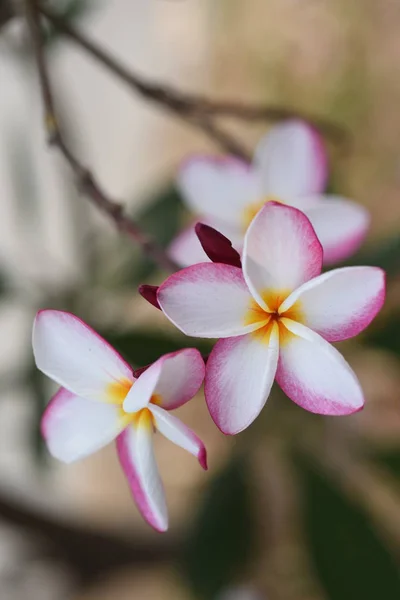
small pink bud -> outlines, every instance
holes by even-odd
[[[158,286],[149,285],[145,284],[143,284],[139,286],[138,290],[141,296],[147,301],[155,307],[161,310],[157,297],[157,294]]]

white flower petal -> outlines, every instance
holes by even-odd
[[[158,291],[158,301],[164,313],[178,328],[186,334],[191,336],[211,338],[240,335],[258,328],[258,324],[245,324],[251,300],[251,296],[244,280],[241,269],[232,266],[216,263],[202,263],[182,270],[169,277],[160,287]]]
[[[158,360],[162,365],[161,373],[156,385],[155,392],[159,405],[167,410],[171,410],[183,405],[195,396],[199,390],[203,382],[205,373],[205,366],[204,361],[199,351],[193,348],[187,348],[171,353],[165,355]]]
[[[170,414],[165,410],[158,406],[152,405],[150,409],[154,417],[156,429],[172,442],[194,455],[198,460],[203,469],[207,469],[206,449],[203,443],[194,432],[174,416]]]
[[[204,262],[210,262],[210,260],[204,251],[198,238],[195,232],[195,226],[191,224],[191,226],[182,231],[172,242],[169,247],[168,253],[174,262],[182,267],[185,267]]]
[[[315,201],[312,206],[303,209],[312,224],[324,250],[324,263],[329,265],[347,258],[356,252],[366,236],[370,221],[370,217],[368,211],[360,205],[347,199],[335,196],[321,196],[309,198],[309,202]]]
[[[240,160],[232,157],[194,156],[185,161],[181,167],[178,179],[178,186],[190,209],[199,215],[216,218],[221,222],[240,227],[242,223],[242,212],[246,205],[260,200],[262,196],[262,191],[260,183],[256,174],[251,166]]]
[[[41,431],[50,453],[56,458],[64,462],[69,463],[85,457],[93,453],[109,443],[123,430],[124,424],[119,414],[118,407],[112,404],[102,403],[76,396],[62,387],[50,402],[45,411],[41,423]]]
[[[304,326],[288,319],[281,319],[290,332],[284,338],[280,345],[279,359],[276,377],[278,383],[287,396],[303,408],[314,413],[329,415],[344,415],[353,413],[361,409],[364,403],[363,393],[356,376],[344,358],[335,348],[316,333]]]
[[[87,325],[77,317],[69,313],[55,310],[41,310],[37,315],[34,323],[33,334],[33,349],[37,367],[44,373],[65,388],[78,395],[97,400],[107,400],[109,386],[133,381],[132,369],[109,344]]]
[[[314,128],[306,123],[299,120],[293,120],[272,127],[259,144],[255,157],[255,164],[262,178],[264,190],[269,194],[279,197],[290,196],[299,196],[322,192],[326,184],[328,171],[327,164],[327,157],[322,138]]]
[[[339,341],[353,337],[366,328],[374,318],[383,305],[385,296],[385,272],[375,267],[348,267],[333,270],[317,277],[306,283],[292,293],[280,307],[282,314],[297,302],[296,307],[301,315],[302,323],[329,341]]]
[[[249,334],[244,336],[217,341],[207,362],[205,385],[206,402],[213,420],[223,433],[233,435],[243,430],[251,424],[261,411],[269,395],[276,371],[279,348],[279,339],[278,328],[276,324],[271,328],[271,335],[263,337],[259,334]]]
[[[186,403],[197,393],[204,379],[205,367],[203,358],[198,350],[193,348],[188,348],[163,355],[140,375],[124,400],[123,407],[126,412],[135,412],[148,406],[153,396],[157,396],[155,401],[168,410],[176,408]]]
[[[286,296],[304,282],[320,274],[322,265],[322,248],[308,219],[301,211],[289,206],[270,202],[265,205],[253,220],[246,234],[242,258],[243,272],[246,282],[254,297],[261,306],[266,308],[267,304],[264,297],[267,292],[274,291]]]
[[[138,425],[128,427],[117,439],[117,448],[119,459],[129,483],[134,500],[144,519],[155,529],[162,532],[168,530],[168,515],[164,490],[159,474],[154,454],[152,424],[148,413],[145,409],[139,419]]]

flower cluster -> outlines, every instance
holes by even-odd
[[[66,463],[85,457],[116,438],[117,452],[139,510],[154,529],[167,530],[168,519],[164,493],[153,453],[152,436],[155,430],[194,455],[206,470],[206,451],[199,437],[168,412],[192,399],[205,379],[205,397],[213,422],[226,434],[235,435],[250,425],[267,402],[274,379],[289,398],[308,411],[328,415],[348,415],[361,409],[364,403],[363,391],[351,367],[331,343],[351,338],[367,327],[385,302],[385,272],[368,266],[338,268],[321,274],[323,265],[348,256],[359,246],[369,224],[365,209],[345,199],[320,197],[326,181],[326,160],[321,141],[315,131],[303,123],[295,122],[276,127],[260,145],[252,168],[235,160],[193,159],[182,168],[180,182],[189,204],[206,216],[206,224],[192,228],[177,239],[170,251],[183,263],[193,263],[167,278],[159,288],[142,287],[141,294],[161,310],[172,323],[188,336],[218,339],[205,365],[201,354],[192,347],[161,357],[136,378],[131,368],[114,349],[76,316],[53,310],[39,311],[34,324],[33,345],[37,367],[62,387],[47,407],[42,422],[42,432],[52,455]]]

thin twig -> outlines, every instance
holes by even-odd
[[[23,503],[17,498],[0,489],[0,517],[2,521],[13,525],[19,528],[25,533],[40,539],[40,552],[48,552],[53,559],[58,559],[71,568],[74,574],[81,583],[89,584],[115,570],[127,566],[135,568],[150,564],[168,563],[176,558],[180,546],[181,540],[170,535],[164,538],[158,537],[156,541],[148,540],[142,536],[136,534],[134,538],[123,537],[80,524],[73,523],[61,517],[49,514],[44,511]]]
[[[140,229],[136,222],[126,214],[122,205],[108,197],[93,175],[79,159],[66,143],[61,131],[57,116],[42,43],[38,9],[36,0],[25,0],[25,6],[27,23],[32,40],[33,48],[38,70],[44,107],[44,120],[49,143],[58,148],[69,164],[76,178],[78,188],[83,193],[103,212],[113,221],[119,230],[125,233],[136,243],[140,245],[145,253],[151,257],[161,268],[170,271],[174,271],[178,268],[174,263],[158,245]]]
[[[42,15],[46,17],[58,31],[70,38],[115,75],[137,93],[148,100],[161,104],[179,118],[201,129],[212,139],[227,152],[246,160],[250,160],[250,154],[235,137],[230,134],[213,122],[211,115],[196,109],[196,103],[170,88],[147,82],[130,70],[68,23],[47,7],[39,5],[38,9]]]
[[[47,7],[40,5],[39,10],[52,24],[57,30],[72,40],[136,92],[145,98],[160,104],[172,112],[178,117],[194,124],[205,132],[226,150],[243,158],[248,158],[248,154],[234,138],[215,124],[211,117],[224,116],[249,121],[265,120],[272,121],[293,118],[305,120],[311,123],[324,134],[333,140],[340,143],[347,141],[347,136],[343,128],[327,120],[284,107],[245,104],[229,101],[218,102],[199,96],[185,94],[166,85],[162,85],[148,81],[124,65],[102,48],[73,26],[67,23],[53,11]]]

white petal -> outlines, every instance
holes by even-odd
[[[178,186],[190,209],[199,215],[216,218],[221,222],[240,227],[242,223],[242,212],[246,205],[262,199],[262,191],[260,183],[252,167],[244,162],[232,157],[194,156],[183,163],[178,178]]]
[[[153,405],[149,408],[154,416],[156,429],[172,442],[191,453],[198,459],[201,466],[206,470],[207,466],[206,452],[204,444],[192,430],[185,425],[178,419],[159,406]]]
[[[155,392],[159,405],[168,410],[175,409],[189,401],[199,390],[203,382],[205,373],[205,366],[204,361],[199,351],[193,348],[186,348],[181,350],[164,355],[156,362],[160,362],[162,366],[161,373],[156,385]]]
[[[329,341],[338,341],[354,337],[368,326],[382,307],[385,296],[385,272],[375,267],[348,267],[330,271],[306,283],[292,293],[281,306],[279,310],[282,314],[296,303],[296,309],[301,315],[301,320],[303,324],[312,329]]]
[[[192,398],[198,391],[204,379],[205,368],[204,361],[199,351],[193,348],[188,348],[163,355],[145,371],[139,377],[124,400],[123,407],[126,412],[135,412],[149,405],[153,395],[156,395],[156,402],[169,411],[182,405]]]
[[[152,435],[152,425],[148,419],[148,415],[144,414],[135,427],[128,427],[117,439],[117,448],[119,459],[129,483],[133,497],[139,510],[146,521],[158,531],[166,531],[168,527],[168,515],[164,490],[159,474],[154,454]]]
[[[162,369],[162,364],[161,359],[159,359],[141,374],[129,391],[123,402],[123,408],[125,412],[132,413],[140,410],[148,405],[155,391]]]
[[[303,209],[310,220],[323,247],[324,253],[324,264],[332,264],[347,258],[356,252],[366,236],[370,221],[370,217],[368,211],[360,205],[344,198],[333,196],[321,196],[307,199],[314,204],[309,208]]]
[[[207,362],[205,385],[205,392],[207,404],[213,420],[223,433],[233,435],[243,430],[251,424],[261,411],[269,395],[276,371],[279,348],[279,339],[278,328],[276,324],[271,328],[271,336],[263,338],[256,334],[249,334],[244,336],[217,341]]]
[[[49,403],[42,418],[41,425],[41,431],[50,452],[54,457],[64,462],[69,463],[85,457],[93,453],[109,443],[123,430],[124,424],[119,414],[118,407],[111,404],[97,402],[86,398],[78,397],[62,387]]]
[[[267,305],[263,297],[267,293],[273,290],[281,295],[287,295],[304,282],[320,274],[322,266],[322,248],[308,219],[301,211],[289,206],[270,202],[263,207],[254,219],[246,233],[242,259],[244,277],[254,297],[264,309]]]
[[[273,127],[261,141],[255,154],[255,164],[262,178],[264,189],[267,193],[278,197],[287,196],[298,196],[321,192],[325,188],[327,177],[327,158],[322,138],[315,129],[306,123],[298,120],[293,120]]]
[[[213,338],[240,335],[258,328],[259,324],[245,324],[251,301],[251,296],[244,280],[241,269],[232,266],[216,263],[202,263],[182,270],[169,277],[160,287],[158,291],[158,300],[163,311],[170,320],[182,331],[186,334],[192,336]]]
[[[287,319],[281,320],[292,334],[287,334],[280,346],[279,362],[276,377],[278,383],[289,398],[310,412],[329,415],[344,415],[353,413],[361,409],[364,403],[363,393],[356,376],[341,354],[330,344],[317,334],[303,325]]]
[[[169,246],[168,253],[174,262],[182,267],[185,267],[204,262],[210,262],[210,260],[204,251],[195,232],[194,225],[192,225],[180,233]]]
[[[65,388],[78,395],[98,400],[107,400],[107,386],[134,381],[131,368],[109,344],[87,325],[77,317],[71,314],[55,310],[41,310],[37,315],[34,323],[33,334],[33,349],[37,367],[44,373]]]

